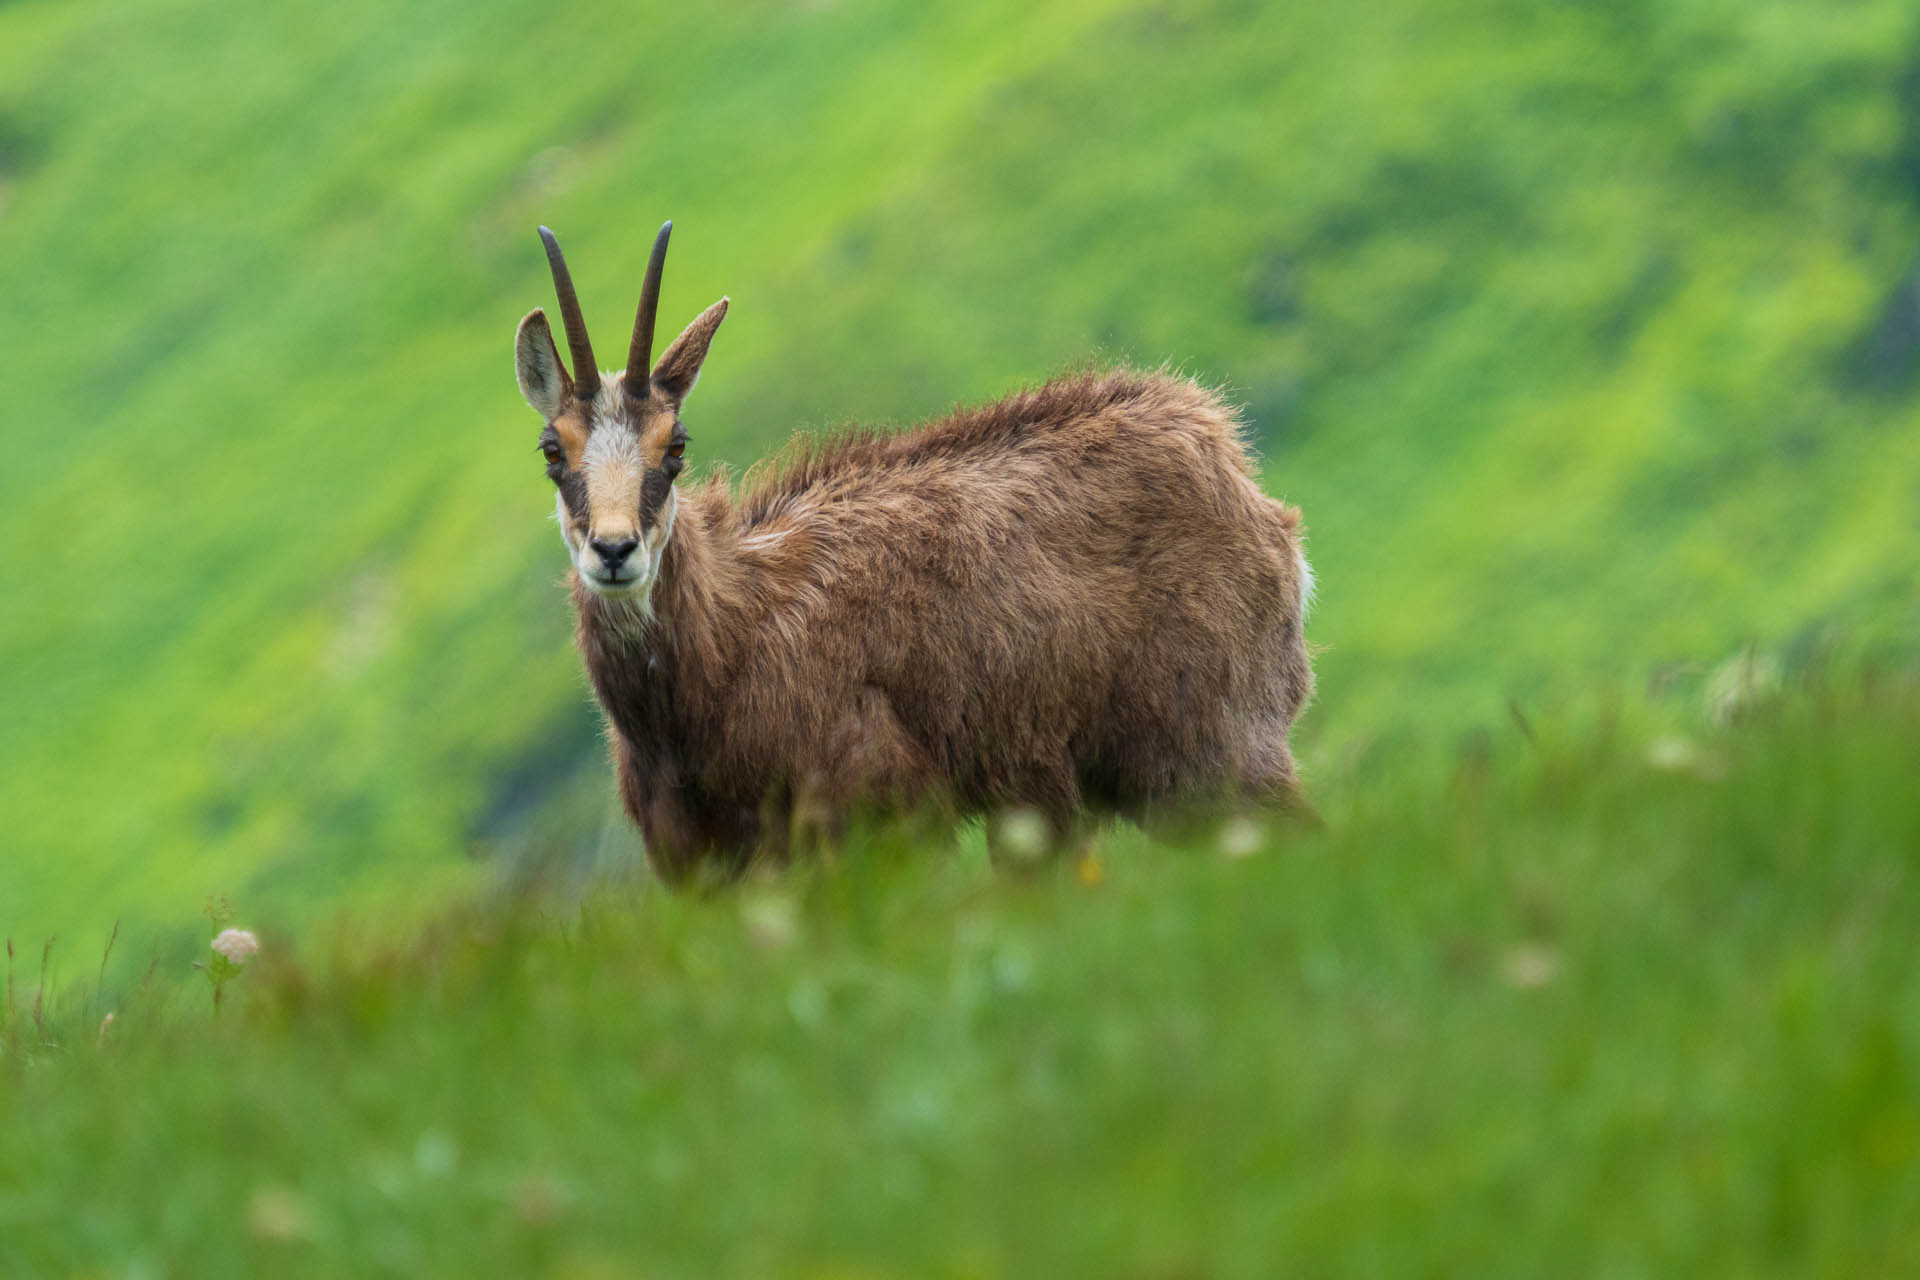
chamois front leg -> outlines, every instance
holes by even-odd
[[[650,867],[664,883],[679,887],[705,874],[721,881],[736,878],[750,863],[759,824],[755,813],[706,804],[693,785],[642,771],[623,739],[616,739],[616,768],[623,805],[641,831]]]
[[[800,850],[835,848],[843,841],[850,821],[861,816],[895,816],[930,807],[948,811],[935,762],[904,728],[884,692],[872,685],[857,690],[846,712],[828,734],[815,761],[800,774],[791,815],[792,845]]]

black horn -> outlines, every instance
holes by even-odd
[[[545,246],[572,359],[576,395],[583,400],[592,400],[599,388],[599,375],[584,319],[570,275],[556,238],[549,228],[541,226],[538,231]]]
[[[660,228],[652,249],[639,302],[626,370],[625,384],[629,394],[644,399],[650,392],[650,378],[654,329],[665,256],[673,223],[669,219]]]

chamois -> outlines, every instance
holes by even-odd
[[[599,371],[570,274],[553,233],[540,228],[572,358],[568,374],[542,309],[530,311],[516,331],[516,377],[526,401],[546,419],[540,442],[572,568],[568,579],[586,671],[604,713],[621,798],[663,880],[739,872],[759,851],[782,858],[798,813],[835,827],[854,806],[934,805],[959,816],[1031,807],[1063,842],[1090,820],[1117,814],[1148,822],[1204,802],[1301,804],[1287,733],[1314,685],[1302,626],[1312,588],[1298,512],[1258,489],[1234,412],[1188,378],[1126,370],[1068,376],[903,432],[858,430],[795,444],[747,474],[737,493],[723,476],[677,488],[689,438],[679,416],[730,302],[723,296],[651,362],[668,221],[654,241],[624,371]]]

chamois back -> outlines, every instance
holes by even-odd
[[[1137,815],[1203,798],[1293,799],[1296,781],[1286,731],[1312,690],[1303,626],[1308,580],[1297,511],[1260,493],[1233,414],[1203,387],[1162,373],[1079,374],[903,432],[857,430],[797,443],[747,475],[737,496],[718,478],[689,492],[665,555],[650,624],[622,632],[603,601],[581,592],[582,643],[615,733],[624,793],[644,828],[680,829],[654,816],[661,799],[727,815],[689,843],[744,852],[805,797],[836,813],[850,804],[938,799],[966,813],[1032,805],[1064,835],[1087,810]]]

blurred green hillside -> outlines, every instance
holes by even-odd
[[[1412,727],[1447,734],[1607,683],[1684,682],[1747,643],[1791,660],[1831,646],[1912,652],[1920,639],[1920,21],[1904,3],[1266,4],[748,3],[658,10],[509,2],[243,6],[209,0],[17,1],[0,8],[0,341],[7,421],[0,448],[0,934],[85,939],[187,923],[210,890],[281,915],[431,899],[544,812],[557,839],[595,838],[605,796],[592,714],[570,645],[548,491],[510,369],[513,325],[551,295],[533,226],[561,233],[604,350],[619,349],[653,227],[677,220],[661,325],[677,325],[725,291],[735,304],[687,417],[701,465],[745,464],[801,426],[858,417],[910,421],[1088,360],[1169,361],[1244,401],[1274,492],[1304,505],[1312,531],[1323,695],[1299,730],[1309,769],[1349,763]]]

